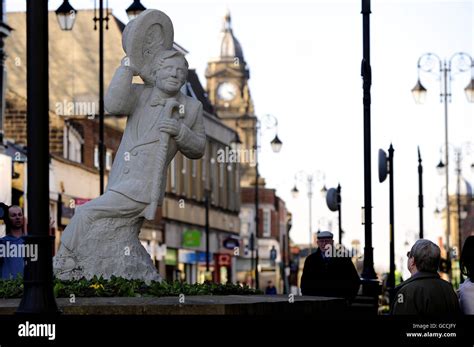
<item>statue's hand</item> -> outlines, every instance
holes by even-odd
[[[173,109],[178,108],[180,107],[180,103],[177,100],[173,99],[169,99],[167,100],[163,110],[164,118],[172,118],[173,110]]]
[[[139,75],[139,71],[138,70],[131,60],[130,57],[126,56],[122,59],[121,63],[121,67],[122,66],[132,71],[132,72],[134,76],[138,76]]]
[[[160,121],[158,127],[160,131],[165,132],[174,137],[178,135],[181,127],[181,123],[180,123],[174,119],[170,118],[165,118]]]

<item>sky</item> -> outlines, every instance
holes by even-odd
[[[275,188],[293,215],[292,239],[297,243],[307,244],[309,238],[307,185],[305,181],[298,182],[300,196],[294,199],[291,195],[295,174],[302,170],[309,173],[324,172],[325,181],[316,182],[314,189],[317,193],[324,182],[328,188],[342,185],[342,225],[345,232],[343,243],[347,245],[356,238],[364,244],[364,227],[361,223],[361,208],[364,204],[362,80],[359,72],[362,55],[362,27],[361,0],[322,0],[292,1],[274,0],[208,1],[202,2],[185,0],[161,1],[142,0],[146,8],[156,8],[168,14],[173,21],[176,41],[189,51],[188,59],[205,86],[204,75],[208,59],[217,55],[222,18],[228,8],[231,13],[234,33],[242,46],[245,59],[250,69],[250,90],[254,101],[256,114],[260,119],[268,113],[278,118],[278,135],[284,144],[279,154],[272,153],[269,143],[275,134],[271,129],[263,131],[259,159],[260,170],[270,188]],[[474,1],[397,0],[372,0],[371,28],[372,100],[372,177],[374,262],[376,270],[387,270],[389,261],[389,182],[378,183],[377,164],[378,148],[387,150],[391,142],[395,149],[395,238],[397,267],[404,267],[407,244],[411,246],[419,233],[418,205],[417,146],[420,146],[424,167],[425,237],[437,243],[437,238],[443,235],[443,225],[433,212],[437,206],[441,208],[444,200],[440,198],[445,180],[435,169],[440,159],[440,150],[444,143],[444,110],[439,98],[440,88],[436,75],[422,74],[421,81],[429,91],[425,105],[416,105],[410,92],[417,79],[417,60],[423,53],[434,52],[444,60],[461,51],[474,56]],[[472,184],[474,176],[470,169],[474,154],[465,143],[474,140],[474,105],[467,102],[463,91],[470,78],[469,72],[452,76],[452,101],[449,105],[449,135],[451,164],[454,146],[464,146],[463,175]],[[331,228],[337,234],[337,215],[329,210],[321,194],[313,194],[313,230]],[[127,20],[125,10],[132,0],[108,0],[114,14],[126,24]],[[77,10],[94,8],[91,0],[69,0]],[[25,10],[25,1],[7,1],[7,11]],[[455,192],[453,164],[451,168],[450,192]],[[50,10],[55,10],[62,1],[50,0]]]

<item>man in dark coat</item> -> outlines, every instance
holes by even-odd
[[[395,288],[395,294],[393,298],[392,314],[397,315],[456,315],[460,313],[460,310],[457,296],[453,289],[451,284],[441,279],[437,272],[440,261],[440,251],[439,247],[429,240],[419,239],[413,246],[410,252],[408,252],[408,269],[412,275],[410,278]]]
[[[317,251],[307,257],[305,261],[301,282],[301,290],[303,295],[335,297],[340,297],[351,300],[356,296],[360,285],[360,278],[353,264],[350,256],[344,252],[340,252],[333,247],[333,234],[328,231],[318,232],[317,239],[318,247]]]

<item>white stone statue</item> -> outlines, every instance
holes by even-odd
[[[144,219],[153,220],[157,209],[163,201],[166,184],[168,166],[178,150],[190,159],[200,159],[204,153],[206,139],[200,102],[183,94],[180,90],[187,78],[188,64],[182,53],[172,49],[173,29],[171,21],[163,12],[156,10],[147,10],[128,24],[123,33],[123,47],[127,54],[113,77],[105,97],[105,108],[110,114],[128,116],[126,128],[112,166],[106,191],[103,195],[77,208],[71,221],[62,235],[60,248],[53,262],[55,275],[62,279],[98,276],[108,277],[112,275],[148,281],[161,279],[148,254],[139,241],[138,236]],[[134,84],[131,79],[138,74],[145,84]]]

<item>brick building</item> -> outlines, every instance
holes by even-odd
[[[287,285],[285,273],[285,269],[289,264],[288,246],[290,241],[289,234],[291,215],[287,209],[284,201],[276,195],[275,189],[259,187],[259,207],[258,211],[259,225],[255,247],[258,251],[259,265],[259,285],[260,289],[264,289],[268,280],[272,280],[280,294]],[[238,270],[237,277],[241,282],[251,283],[251,277],[254,275],[250,273],[256,254],[251,252],[251,235],[255,227],[255,188],[250,187],[246,187],[241,189],[241,210],[240,214],[241,222],[241,231],[242,255],[239,259],[237,268]]]

